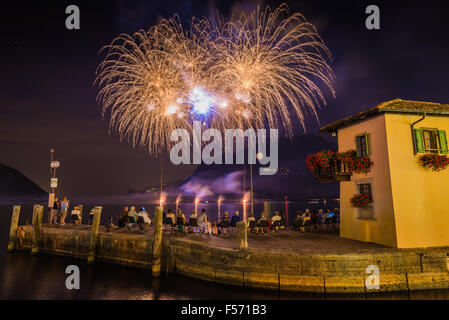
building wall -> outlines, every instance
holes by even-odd
[[[422,167],[416,162],[418,157],[413,154],[413,145],[410,124],[422,117],[418,115],[394,114],[386,114],[385,117],[388,149],[394,205],[397,239],[397,246],[401,248],[443,246],[449,246],[449,169],[437,173]],[[428,116],[414,127],[416,128],[436,128],[440,130],[446,130],[446,134],[449,135],[449,117],[442,117]]]
[[[371,158],[374,163],[369,174],[353,174],[350,181],[340,182],[340,201],[341,219],[340,236],[346,238],[362,241],[371,242],[394,247],[397,245],[393,207],[393,200],[391,192],[390,173],[388,160],[389,156],[388,153],[385,120],[385,114],[379,115],[343,128],[338,131],[338,141],[339,151],[345,151],[356,148],[355,143],[355,136],[360,134],[367,133],[371,133]],[[372,183],[373,203],[373,207],[369,209],[374,211],[374,218],[370,219],[358,218],[358,209],[351,206],[350,199],[356,193],[356,188],[357,180],[361,182],[365,181]]]

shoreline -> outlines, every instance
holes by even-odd
[[[217,283],[252,288],[311,293],[359,293],[398,292],[432,289],[449,289],[449,247],[418,249],[396,249],[341,238],[334,234],[298,234],[291,231],[282,231],[278,234],[256,235],[248,235],[248,249],[242,250],[237,249],[235,238],[229,237],[221,237],[193,234],[162,235],[161,273],[173,273]],[[152,231],[143,234],[139,232],[128,232],[124,230],[106,233],[105,227],[100,227],[95,252],[95,261],[148,269],[152,267],[153,236]],[[64,256],[87,260],[89,249],[90,233],[91,227],[86,225],[72,226],[74,225],[58,226],[42,224],[39,242],[39,253]],[[16,250],[31,252],[33,240],[33,226],[21,226],[23,232],[17,232]],[[371,264],[379,267],[380,289],[368,290],[365,284],[368,276],[365,269]]]

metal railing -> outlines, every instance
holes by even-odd
[[[350,177],[352,174],[348,165],[348,164],[337,159],[330,159],[330,163],[329,167],[324,168],[319,166],[315,169],[315,176],[319,181],[324,182],[346,181],[350,180]]]

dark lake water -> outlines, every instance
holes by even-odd
[[[62,257],[50,256],[32,256],[26,252],[7,253],[7,245],[12,209],[12,205],[0,205],[0,299],[181,299],[323,299],[449,299],[449,290],[424,291],[407,293],[370,295],[366,297],[362,295],[325,295],[293,293],[248,289],[216,284],[176,275],[164,276],[156,280],[151,277],[151,272],[143,269],[122,267],[118,265],[104,264],[87,265],[85,261]],[[68,290],[65,286],[66,275],[65,268],[72,263],[80,268],[81,282],[81,290]],[[105,222],[108,216],[117,217],[120,213],[122,205],[105,205],[102,214],[102,221]],[[316,209],[313,205],[303,202],[293,202],[288,204],[289,220],[293,219],[295,210],[307,208]],[[217,203],[200,203],[198,209],[206,208],[209,217],[213,220],[217,215]],[[31,221],[32,213],[32,205],[22,205],[20,224]],[[230,214],[235,210],[242,212],[242,203],[222,203],[221,213],[228,209]],[[271,204],[272,210],[285,210],[285,202],[276,202]],[[181,204],[180,208],[189,215],[194,205],[190,204]],[[139,207],[143,205],[153,215],[155,204],[139,203]],[[263,203],[256,203],[254,212],[259,213],[263,208]],[[85,205],[84,214],[86,215],[94,205]],[[175,205],[170,203],[167,207],[175,209]],[[328,205],[333,208],[334,204]]]

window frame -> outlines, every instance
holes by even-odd
[[[368,184],[372,187],[370,187],[371,192],[371,196],[373,200],[372,203],[368,204],[368,205],[366,209],[356,208],[353,208],[357,210],[356,220],[360,220],[377,221],[376,211],[375,204],[375,200],[374,187],[373,180],[372,176],[367,178],[362,178],[354,180],[355,194],[360,194],[360,188],[359,186],[364,184]],[[361,211],[363,210],[367,210],[371,211],[371,217],[362,217],[361,215]]]
[[[367,132],[362,132],[364,133],[356,134],[355,137],[355,147],[357,154],[358,157],[369,156],[372,154],[371,141],[371,134]],[[361,138],[364,137],[365,144],[365,148],[366,154],[362,154],[362,146],[360,142],[359,144],[359,139]]]
[[[415,155],[419,153],[449,154],[448,146],[448,142],[446,132],[446,130],[442,130],[437,128],[421,127],[413,130],[414,140],[415,146],[414,144]],[[435,141],[437,145],[437,148],[427,148],[427,140],[424,132],[435,132]],[[444,141],[440,140],[443,138]]]

